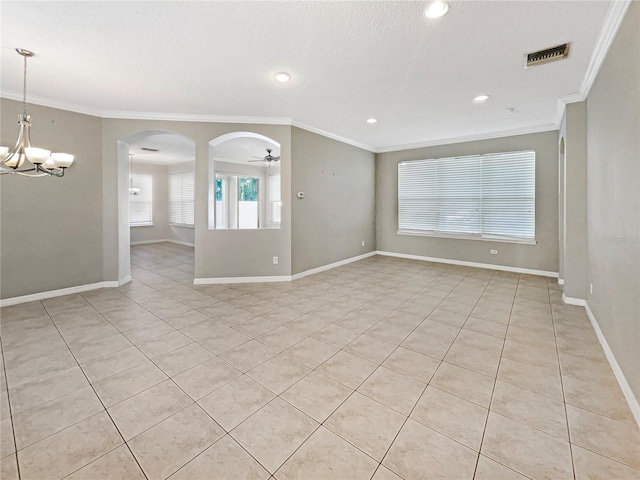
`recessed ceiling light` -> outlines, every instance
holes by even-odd
[[[377,123],[377,119],[373,118],[369,118],[368,120],[367,118],[367,123],[372,124],[373,124]]]
[[[487,101],[490,97],[489,95],[484,94],[478,96],[473,99],[474,102],[479,103]]]
[[[274,77],[277,81],[282,82],[286,82],[291,79],[291,75],[285,72],[279,72],[275,74],[274,73]]]
[[[445,15],[449,11],[449,6],[446,2],[442,1],[434,1],[427,5],[425,9],[424,14],[427,18],[433,19],[441,17]]]
[[[510,107],[511,108],[506,108],[504,112],[507,115],[513,114],[514,112],[514,108]]]

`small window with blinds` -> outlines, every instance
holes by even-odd
[[[152,188],[153,180],[151,174],[132,174],[133,184],[139,191],[138,195],[129,195],[130,226],[134,227],[139,226],[153,226],[153,214],[152,210],[153,196]]]
[[[468,238],[473,238],[535,243],[535,151],[530,151],[513,152],[424,160],[406,161],[398,164],[398,233]]]
[[[169,221],[170,225],[183,226],[194,226],[194,201],[195,175],[193,171],[191,172],[170,173],[169,178]]]

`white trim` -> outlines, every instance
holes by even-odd
[[[194,285],[223,284],[261,283],[284,282],[293,280],[290,275],[286,275],[282,276],[267,276],[245,277],[230,277],[208,278],[194,278]]]
[[[380,149],[373,146],[352,140],[320,129],[312,126],[301,123],[295,120],[294,119],[291,123],[292,126],[297,127],[310,132],[314,133],[357,147],[368,151],[374,153],[379,153]]]
[[[580,87],[579,93],[586,99],[594,82],[605,60],[611,46],[622,23],[628,9],[632,0],[618,0],[611,3],[604,23],[591,57],[590,62]]]
[[[123,279],[118,281],[118,282],[104,282],[102,283],[107,283],[110,285],[105,285],[105,287],[119,287],[129,283],[133,280],[131,276],[128,276]]]
[[[610,3],[609,9],[592,54],[589,64],[577,93],[564,96],[559,98],[557,104],[556,125],[561,126],[567,104],[586,100],[589,93],[606,58],[608,52],[620,27],[632,0],[617,0]]]
[[[432,233],[427,231],[409,230],[398,230],[396,234],[407,236],[419,236],[437,238],[443,238],[463,240],[475,240],[493,242],[518,244],[535,245],[538,243],[536,239],[523,239],[500,237],[479,236],[459,234]]]
[[[558,284],[560,285],[564,285],[564,279],[560,278],[558,278]]]
[[[103,114],[103,111],[98,109],[86,106],[39,96],[35,96],[29,93],[28,104],[36,105],[68,111],[102,118]],[[23,98],[23,93],[7,90],[0,91],[0,96],[7,99],[22,102]]]
[[[261,283],[293,281],[304,277],[325,271],[335,268],[357,261],[376,255],[377,251],[373,251],[367,253],[315,268],[292,275],[274,276],[239,277],[202,278],[194,278],[194,285],[219,284]]]
[[[423,256],[383,251],[377,251],[376,254],[380,255],[432,262],[481,268],[495,270],[534,275],[556,278],[559,276],[558,272],[545,271],[518,267],[482,263],[449,259]]]
[[[130,245],[134,246],[135,245],[151,244],[158,243],[165,243],[165,242],[177,244],[191,247],[195,247],[196,246],[192,243],[184,242],[171,239],[158,239],[154,240],[150,240],[142,241],[130,242]]]
[[[536,125],[513,130],[509,130],[464,136],[453,137],[403,145],[398,145],[383,147],[379,147],[374,150],[375,153],[380,153],[393,152],[412,149],[435,146],[453,144],[474,141],[478,141],[491,139],[507,137],[551,131],[555,131],[559,129],[558,124],[548,124]]]
[[[360,255],[346,259],[326,265],[308,270],[292,275],[292,280],[296,280],[307,276],[319,273],[335,268],[376,255],[377,251],[373,251],[365,254]]]
[[[588,304],[585,301],[585,309],[592,326],[596,334],[600,344],[610,365],[626,400],[637,423],[640,427],[640,404],[638,400],[635,396],[622,371],[595,317]]]
[[[139,112],[106,110],[102,112],[102,118],[165,121],[208,123],[225,123],[248,124],[291,125],[293,119],[282,117],[225,116],[219,115],[191,114],[169,113]]]
[[[121,283],[117,281],[106,281],[89,284],[49,291],[15,297],[4,299],[0,299],[0,307],[3,307],[51,298],[78,293],[103,288],[113,288],[118,287],[130,281],[131,277],[128,277],[129,280],[125,279]]]
[[[562,294],[562,299],[565,304],[579,306],[586,306],[586,300],[577,298],[571,297],[566,296],[564,292]]]

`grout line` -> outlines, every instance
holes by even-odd
[[[4,356],[4,350],[1,340],[0,343],[0,355],[2,355],[3,364],[2,373],[5,379],[6,393],[9,411],[9,416],[11,423],[12,434],[14,445],[14,452],[10,455],[14,456],[16,464],[16,468],[18,476],[18,480],[20,480],[21,476],[20,465],[18,461],[18,451],[14,425],[12,409],[11,404],[11,399],[9,393],[9,389],[10,389],[6,372],[6,367],[7,365]]]

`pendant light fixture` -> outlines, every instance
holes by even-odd
[[[23,113],[18,115],[19,135],[15,146],[10,151],[8,147],[0,147],[0,175],[9,174],[16,174],[31,177],[51,176],[62,177],[65,171],[74,161],[74,156],[66,153],[53,153],[49,150],[32,146],[30,136],[31,116],[27,114],[26,105],[27,59],[35,54],[28,50],[17,48],[16,50],[24,59],[23,92]]]
[[[139,195],[140,189],[134,186],[133,173],[133,154],[129,154],[130,160],[130,172],[129,191],[129,195],[137,196]]]

